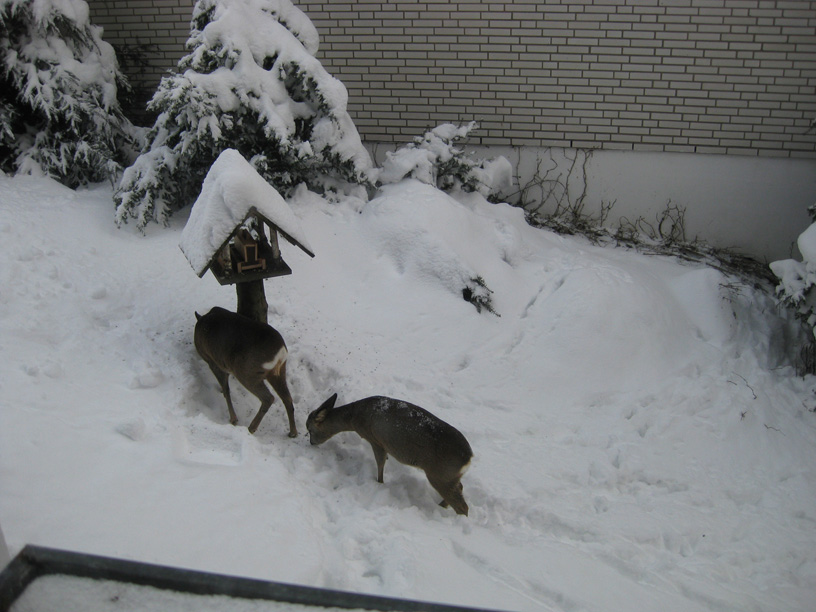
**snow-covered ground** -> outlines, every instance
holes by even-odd
[[[271,321],[290,346],[289,380],[302,433],[307,413],[336,391],[341,403],[380,393],[416,402],[464,432],[476,452],[463,481],[470,517],[442,508],[422,473],[390,460],[380,485],[371,449],[353,434],[343,434],[316,448],[303,436],[290,441],[281,404],[276,401],[254,437],[246,430],[259,402],[236,383],[232,389],[241,426],[231,427],[216,381],[192,346],[194,311],[236,306],[234,289],[195,275],[178,247],[185,216],[142,236],[131,227],[115,229],[109,186],[73,192],[45,178],[0,178],[0,522],[12,555],[28,543],[278,581],[508,610],[675,611],[813,611],[816,601],[816,381],[797,377],[785,359],[787,326],[770,298],[716,271],[589,244],[528,227],[519,210],[471,196],[455,200],[417,181],[398,183],[367,205],[350,197],[334,204],[302,191],[290,202],[316,255],[314,260],[284,241],[283,253],[294,274],[265,282]],[[499,318],[462,300],[462,283],[471,272],[486,279]]]

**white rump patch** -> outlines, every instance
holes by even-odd
[[[277,371],[286,361],[288,357],[288,352],[285,346],[282,346],[281,348],[272,360],[262,364],[262,368],[267,371]]]
[[[470,460],[464,465],[462,467],[459,472],[459,477],[461,478],[469,468],[471,464],[472,458],[471,456],[471,460]]]

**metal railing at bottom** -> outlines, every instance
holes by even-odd
[[[149,588],[151,601],[166,594],[168,600],[158,605],[167,612],[173,612],[175,605],[180,609],[211,609],[237,610],[241,601],[251,602],[251,609],[256,610],[265,602],[269,602],[269,611],[282,609],[280,604],[293,604],[296,610],[324,612],[328,608],[353,609],[404,612],[491,612],[473,608],[333,590],[223,575],[28,545],[0,572],[0,612],[35,609],[42,612],[48,612],[48,601],[58,601],[56,609],[63,609],[67,598],[79,590],[88,601],[78,603],[84,610],[105,609],[94,597],[106,598],[108,605],[120,595],[111,596],[110,583],[120,589],[129,587],[131,600],[147,597],[146,590],[140,593],[139,588]],[[62,576],[65,580],[51,581],[49,593],[42,589],[41,602],[36,601],[35,581]],[[67,579],[87,580],[86,586],[72,587]],[[181,602],[180,598],[211,598],[206,607],[203,600]],[[107,589],[94,596],[94,585],[104,585]]]

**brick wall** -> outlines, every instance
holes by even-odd
[[[121,68],[128,78],[133,88],[132,94],[119,97],[128,115],[144,123],[152,123],[152,119],[143,109],[154,93],[162,76],[176,67],[178,60],[186,53],[185,44],[190,34],[190,21],[195,0],[129,0],[125,2],[118,0],[87,0],[90,10],[91,23],[104,28],[103,38],[115,47]]]
[[[407,140],[442,122],[479,121],[481,128],[472,143],[486,145],[595,148],[625,150],[690,152],[791,157],[816,157],[816,130],[807,133],[816,114],[816,0],[507,0],[500,2],[421,0],[296,0],[296,5],[309,15],[322,37],[318,57],[329,72],[344,82],[349,92],[349,110],[365,142],[398,142]],[[155,80],[181,56],[188,33],[192,0],[144,0],[125,3],[90,0],[93,16],[110,42],[146,42],[157,47],[143,82]]]

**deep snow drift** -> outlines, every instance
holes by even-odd
[[[811,611],[816,600],[816,437],[813,378],[797,378],[784,359],[788,327],[769,298],[713,270],[590,245],[526,226],[521,211],[471,195],[458,201],[414,180],[396,184],[368,204],[349,198],[332,204],[302,190],[290,203],[317,257],[281,243],[293,275],[266,281],[271,321],[290,346],[289,382],[302,432],[307,414],[335,391],[342,403],[382,393],[420,404],[463,431],[476,455],[463,483],[469,518],[445,510],[421,473],[391,460],[379,485],[371,448],[351,433],[311,448],[305,435],[290,441],[281,404],[277,400],[254,437],[246,430],[258,401],[234,383],[233,393],[240,426],[230,426],[217,383],[192,346],[194,310],[235,306],[234,289],[194,274],[178,247],[184,218],[174,218],[170,229],[150,228],[147,236],[113,226],[109,187],[73,192],[45,178],[0,178],[0,521],[12,555],[29,543],[279,581],[509,610]],[[499,318],[462,300],[462,283],[476,273],[488,282]]]

